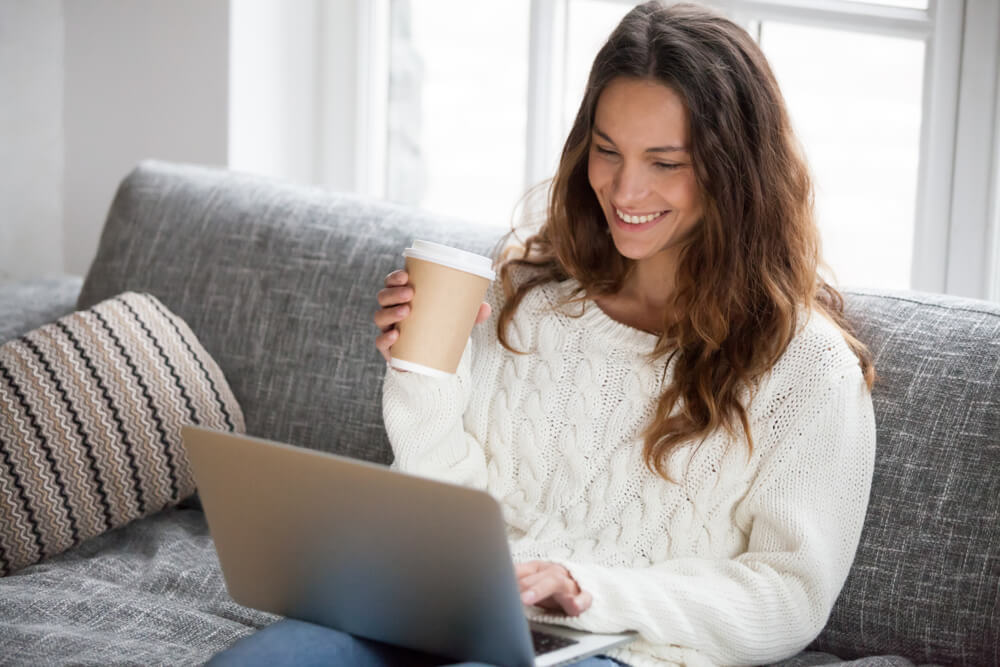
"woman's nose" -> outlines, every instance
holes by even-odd
[[[623,163],[617,172],[614,181],[614,200],[624,206],[628,206],[632,202],[640,202],[645,199],[649,189],[648,177],[640,166],[635,164]]]

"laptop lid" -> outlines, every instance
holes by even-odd
[[[345,631],[354,635],[456,659],[515,666],[536,664],[498,502],[485,492],[392,471],[386,467],[353,459],[241,435],[188,426],[181,432],[230,596],[239,604]],[[585,652],[564,649],[552,665],[629,639],[615,637]]]

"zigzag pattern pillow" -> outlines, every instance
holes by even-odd
[[[222,373],[186,324],[150,295],[126,293],[38,329],[0,347],[0,577],[60,552],[93,536],[165,508],[192,494],[196,490],[179,432],[183,425],[192,424],[240,432],[245,430],[242,412]]]

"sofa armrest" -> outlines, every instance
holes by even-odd
[[[59,276],[0,284],[0,344],[4,343],[75,310],[77,300],[82,284],[82,278],[74,276]]]

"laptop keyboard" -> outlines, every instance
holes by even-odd
[[[576,640],[571,639],[556,635],[540,632],[535,630],[531,630],[531,635],[534,651],[536,655],[541,655],[547,653],[578,643]]]

